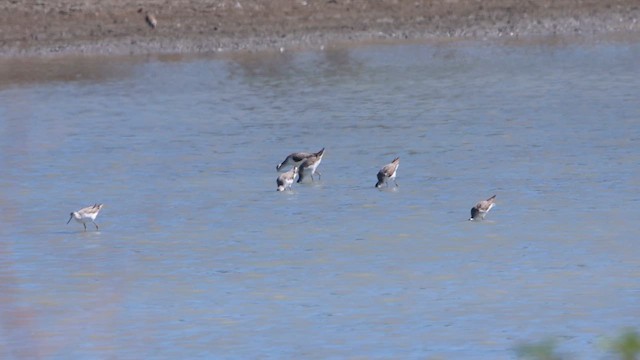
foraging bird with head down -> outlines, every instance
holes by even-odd
[[[397,188],[398,186],[396,180],[397,170],[399,166],[400,158],[396,157],[392,162],[382,167],[377,174],[377,178],[378,180],[375,186],[377,188],[379,188],[386,183],[388,187],[389,185],[388,181],[393,180]]]
[[[483,220],[489,211],[494,207],[496,195],[494,195],[486,200],[478,202],[471,210],[471,216],[469,220]]]
[[[320,180],[321,174],[317,169],[322,160],[326,148],[322,148],[321,150],[304,159],[298,167],[298,178],[297,183],[301,183],[308,174],[311,178],[313,182],[314,180],[313,175],[317,173]]]
[[[277,171],[281,171],[284,167],[286,167],[290,165],[295,166],[297,167],[300,163],[309,157],[313,156],[314,154],[315,153],[303,152],[296,152],[289,154],[283,161],[276,166]]]
[[[90,222],[94,224],[97,230],[99,230],[98,226],[95,222],[95,220],[103,206],[103,204],[95,204],[84,208],[74,212],[70,213],[70,217],[67,223],[68,224],[73,218],[78,222],[83,224],[85,232],[87,230],[86,223]]]
[[[291,190],[292,185],[295,180],[295,178],[298,174],[298,167],[293,167],[288,171],[278,176],[277,181],[277,191]]]

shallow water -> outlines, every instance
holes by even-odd
[[[640,43],[623,43],[514,45],[461,43],[436,45],[411,44],[329,49],[315,52],[240,55],[228,57],[85,58],[5,62],[0,65],[0,307],[0,358],[352,358],[513,359],[516,344],[556,337],[561,351],[583,358],[603,357],[602,340],[629,326],[638,326],[640,285],[639,221],[640,191]],[[293,192],[275,192],[276,164],[292,151],[316,151],[325,146],[320,181],[294,186]],[[70,212],[99,201],[106,204],[97,220],[101,231],[73,222],[65,226]],[[374,190],[376,171],[399,155],[398,189]],[[466,222],[472,204],[495,193],[499,202],[483,222]]]

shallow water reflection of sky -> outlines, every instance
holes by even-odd
[[[640,173],[639,43],[615,43],[513,46],[467,43],[434,45],[412,44],[329,49],[315,52],[258,53],[224,57],[85,58],[4,62],[0,72],[0,325],[0,358],[453,358],[460,359],[515,358],[514,348],[519,342],[558,337],[561,351],[586,359],[604,355],[601,340],[637,323],[640,259],[637,240]],[[321,181],[294,186],[292,193],[275,192],[276,164],[292,151],[316,151],[325,146]],[[84,232],[78,223],[65,224],[70,212],[97,202],[106,203],[97,221],[101,230]],[[398,189],[374,190],[377,170],[399,155]],[[483,223],[467,222],[471,205],[496,193],[498,203]]]

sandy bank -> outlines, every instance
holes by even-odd
[[[142,0],[135,2],[107,0],[8,0],[0,3],[0,56],[13,56],[59,54],[199,53],[243,49],[257,49],[288,47],[314,47],[336,42],[378,39],[487,38],[562,35],[592,36],[616,32],[640,33],[640,2],[636,0],[374,0],[220,0],[216,1],[194,0]],[[153,28],[144,20],[148,12],[157,18],[157,27]]]

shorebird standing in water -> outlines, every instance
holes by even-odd
[[[379,188],[386,183],[388,188],[389,184],[388,181],[393,180],[397,188],[398,186],[397,182],[395,181],[398,167],[399,166],[400,158],[396,157],[392,162],[382,167],[377,174],[378,181],[374,187]]]
[[[97,231],[99,230],[98,226],[94,221],[98,215],[100,211],[104,204],[95,204],[92,206],[86,207],[80,210],[70,213],[70,217],[67,223],[68,224],[73,218],[78,222],[82,223],[85,231],[87,230],[86,225],[87,222],[92,222],[95,226]]]
[[[309,174],[313,182],[313,174],[317,173],[320,180],[321,174],[317,169],[323,157],[325,149],[323,147],[319,152],[315,153],[308,157],[303,160],[298,167],[298,178],[297,182],[299,183],[303,181],[307,174]]]
[[[496,195],[494,195],[486,200],[478,202],[471,210],[471,214],[470,221],[475,220],[483,220],[488,212],[494,207]]]
[[[277,181],[277,191],[291,190],[292,185],[295,180],[295,178],[298,174],[298,167],[293,167],[288,171],[278,176]]]
[[[302,152],[294,152],[296,153],[292,153],[285,158],[286,159],[276,166],[277,171],[280,171],[281,169],[290,165],[297,167],[300,163],[310,156],[314,155],[314,153]]]

